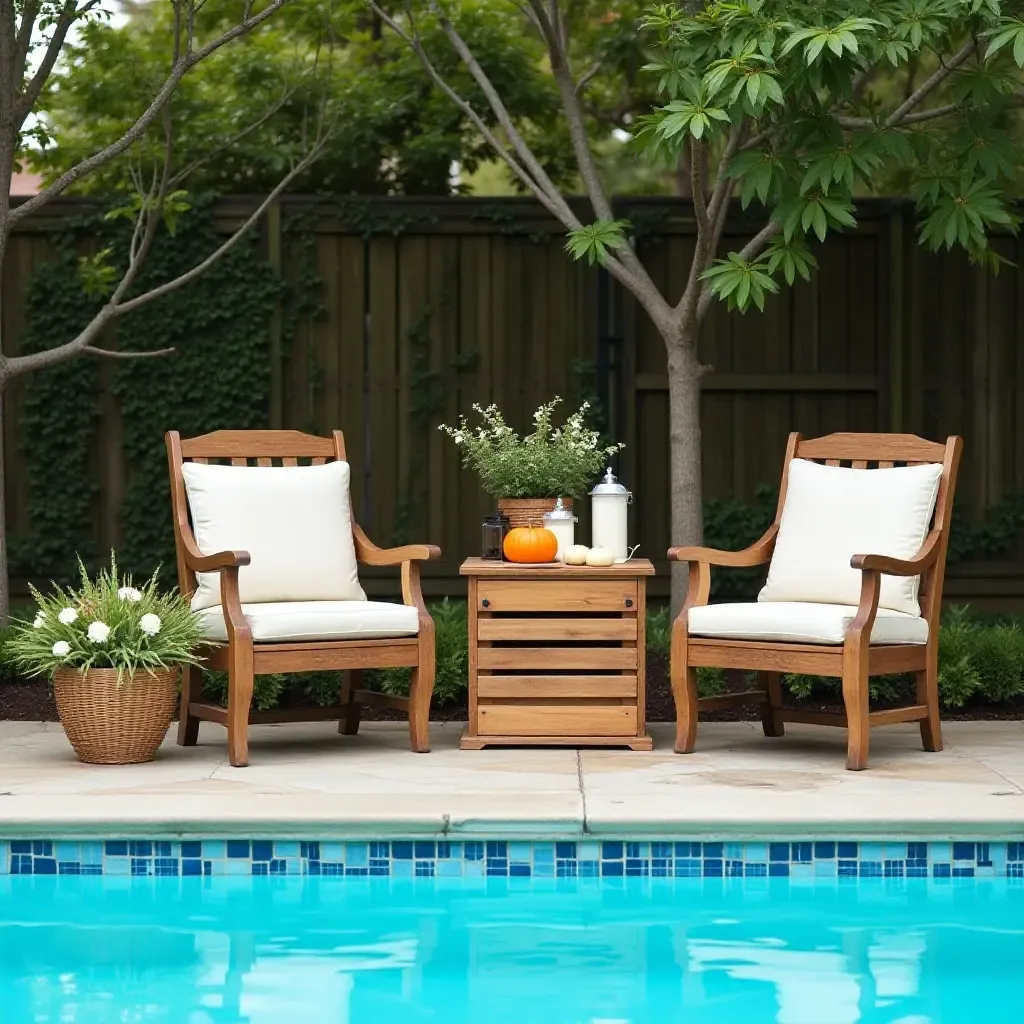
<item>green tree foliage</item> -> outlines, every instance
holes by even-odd
[[[337,130],[320,159],[292,184],[293,191],[426,194],[449,193],[452,162],[471,172],[488,153],[472,123],[423,77],[418,58],[390,33],[381,34],[379,20],[358,0],[323,2],[295,5],[221,54],[215,54],[183,80],[172,105],[175,165],[191,169],[189,187],[228,193],[265,193],[279,180],[308,134],[309,110],[329,101]],[[83,25],[78,42],[66,49],[61,73],[55,75],[42,104],[45,148],[30,158],[34,167],[53,177],[125,132],[161,80],[173,12],[169,5],[138,5],[124,25],[95,21]],[[567,144],[559,121],[557,98],[549,77],[533,72],[542,57],[536,42],[521,32],[510,9],[484,0],[459,0],[456,20],[553,176],[565,181]],[[135,170],[146,158],[163,159],[163,127],[157,124],[130,156],[108,164],[82,184],[89,191],[116,191],[132,186]],[[425,43],[454,81],[477,99],[471,78],[443,42],[428,17],[424,24]],[[198,16],[216,28],[221,7],[203,7]]]
[[[987,243],[991,231],[1016,230],[1019,222],[1007,203],[1017,190],[1023,146],[1019,130],[1024,39],[1021,4],[997,0],[833,0],[712,2],[695,13],[671,3],[651,9],[645,23],[658,36],[657,54],[650,66],[664,100],[637,132],[655,158],[676,159],[684,143],[692,149],[698,190],[709,193],[723,183],[746,207],[759,206],[765,210],[765,229],[741,250],[716,260],[717,230],[705,206],[707,264],[694,267],[712,294],[737,309],[763,308],[766,296],[810,273],[816,263],[808,247],[832,231],[855,227],[854,197],[897,180],[914,195],[920,217],[920,242],[934,251],[960,246],[974,259],[996,268],[1000,259]]]

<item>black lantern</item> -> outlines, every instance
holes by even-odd
[[[482,527],[482,558],[489,560],[502,560],[504,540],[511,527],[509,518],[501,513],[496,512],[484,519]]]

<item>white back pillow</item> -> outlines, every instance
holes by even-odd
[[[242,467],[185,463],[182,469],[197,545],[204,555],[230,550],[250,552],[251,562],[238,571],[241,603],[367,600],[358,580],[351,519],[348,463],[335,461],[321,466],[299,467]],[[200,573],[191,608],[195,610],[221,605],[220,573]]]
[[[790,461],[787,491],[780,526],[765,587],[761,590],[758,601],[813,602],[839,605],[858,605],[862,573],[849,565],[854,554],[880,554],[909,560],[918,552],[929,530],[943,467],[937,463],[913,467],[865,470],[824,466],[801,458]],[[920,616],[918,599],[919,577],[896,577],[882,574],[879,607]]]

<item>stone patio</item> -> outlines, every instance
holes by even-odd
[[[433,754],[410,754],[404,725],[366,724],[358,737],[340,737],[331,723],[253,727],[250,741],[251,767],[236,770],[227,764],[224,730],[204,724],[197,748],[179,748],[168,738],[156,762],[127,768],[79,765],[58,724],[0,722],[0,833],[9,836],[221,836],[229,834],[300,837],[427,835],[553,837],[596,835],[735,837],[835,836],[1019,839],[1024,833],[1024,722],[956,722],[945,725],[946,751],[936,755],[922,752],[915,726],[897,726],[873,731],[871,769],[858,774],[844,771],[845,735],[840,731],[791,725],[784,740],[765,739],[757,723],[704,724],[693,756],[673,755],[671,727],[654,725],[655,751],[496,748],[473,753],[458,750],[459,724],[432,725]]]

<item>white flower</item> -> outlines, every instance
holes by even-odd
[[[103,644],[108,638],[111,631],[110,627],[106,624],[100,621],[94,621],[88,626],[87,633],[89,640],[96,644]]]
[[[123,586],[118,591],[118,598],[123,601],[137,602],[141,600],[142,594],[138,589],[130,586]]]
[[[61,640],[54,643],[52,649],[52,654],[57,657],[66,657],[70,652],[70,646],[69,642]]]
[[[139,623],[141,631],[151,637],[159,633],[161,626],[161,619],[155,614],[149,613],[142,616]]]
[[[78,617],[78,611],[72,607],[66,607],[59,613],[58,618],[62,624],[69,625],[73,623]]]
[[[33,627],[37,629],[41,628],[44,624],[45,620],[45,614],[41,611],[39,611],[36,616],[33,622]]]

